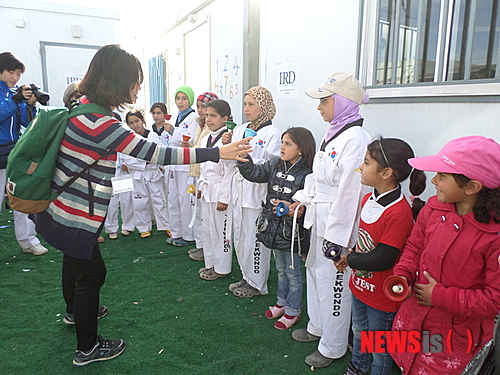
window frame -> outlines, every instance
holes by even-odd
[[[434,70],[434,78],[432,82],[417,82],[420,74],[421,64],[418,57],[422,56],[425,33],[417,34],[417,46],[412,83],[396,83],[397,69],[391,68],[390,83],[379,85],[374,84],[377,80],[377,67],[379,44],[380,0],[360,0],[359,45],[357,64],[358,69],[357,73],[361,83],[368,89],[372,99],[390,99],[394,101],[400,98],[404,101],[412,98],[418,101],[434,100],[443,101],[464,101],[463,97],[477,97],[472,101],[500,102],[500,46],[497,52],[495,78],[479,79],[470,79],[472,48],[474,33],[475,15],[477,0],[466,0],[471,2],[471,12],[467,27],[469,31],[465,53],[465,71],[463,80],[446,80],[448,76],[448,59],[452,42],[453,14],[459,5],[460,0],[440,0],[439,21],[436,49],[436,60]],[[390,27],[392,35],[390,45],[393,61],[397,68],[399,37],[396,27]],[[427,3],[422,0],[419,5],[417,26],[419,30],[424,30]],[[395,0],[396,7],[395,18],[399,24],[400,16],[400,5],[402,0]],[[500,40],[494,41],[500,45]]]

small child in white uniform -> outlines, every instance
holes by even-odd
[[[135,229],[134,206],[132,196],[132,192],[128,191],[112,195],[108,209],[104,225],[105,231],[108,235],[110,239],[117,239],[119,226],[118,217],[119,210],[121,211],[122,227],[122,234],[126,236]],[[119,176],[128,173],[123,170],[123,154],[117,152],[117,167],[115,176]]]
[[[228,162],[222,160],[217,163],[211,162],[201,163],[200,178],[198,184],[198,190],[202,211],[202,240],[205,245],[204,249],[205,267],[200,269],[199,276],[205,280],[214,280],[227,275],[231,272],[232,258],[232,251],[230,234],[231,230],[230,225],[231,206],[229,204],[229,196],[223,194],[228,190],[222,190],[221,185],[225,171],[228,167]],[[201,147],[216,147],[222,145],[221,137],[227,131],[226,122],[231,118],[231,110],[229,104],[221,99],[207,103],[206,122],[210,133],[201,139]]]
[[[268,293],[267,282],[269,274],[271,250],[266,247],[256,239],[255,223],[262,209],[261,202],[266,200],[267,183],[255,183],[245,180],[237,169],[236,163],[231,163],[233,167],[225,175],[221,189],[231,189],[232,219],[234,245],[242,275],[242,281],[230,284],[229,289],[237,297],[248,298],[258,295],[264,295]],[[250,142],[253,150],[250,154],[255,164],[262,164],[272,158],[280,158],[281,133],[272,123],[276,110],[271,93],[263,87],[256,86],[251,88],[245,93],[244,102],[244,113],[249,122],[236,127],[232,136],[233,141],[240,140],[245,137],[247,129],[252,130],[257,133]],[[229,134],[223,135],[223,143],[229,141]]]
[[[201,147],[201,139],[209,133],[209,129],[206,125],[206,104],[219,98],[213,93],[205,92],[198,96],[196,103],[197,107],[198,116],[196,120],[199,126],[196,129],[194,138],[185,145],[187,147]],[[193,214],[195,218],[191,220],[196,247],[188,251],[189,257],[193,260],[200,261],[204,260],[202,233],[202,220],[201,205],[196,195],[196,190],[191,196],[191,200],[194,205],[194,210]],[[193,164],[189,166],[189,184],[197,185],[200,177],[200,164]]]
[[[319,100],[317,109],[328,126],[313,163],[313,173],[306,178],[304,190],[297,192],[293,198],[307,205],[304,221],[304,227],[311,228],[311,245],[306,262],[307,292],[307,311],[309,319],[307,328],[295,329],[291,335],[296,341],[303,342],[319,341],[318,349],[304,360],[308,365],[321,368],[329,366],[334,360],[344,356],[347,351],[349,330],[351,317],[351,293],[348,287],[348,275],[338,271],[334,264],[323,256],[323,249],[334,247],[344,255],[356,244],[362,198],[368,191],[360,183],[357,169],[364,159],[365,153],[370,137],[362,127],[363,119],[359,112],[359,106],[369,100],[368,96],[360,83],[354,76],[343,73],[333,73],[324,84],[306,91],[309,96]]]
[[[170,223],[171,238],[167,238],[167,243],[176,246],[184,246],[195,244],[193,230],[189,226],[192,215],[192,207],[191,196],[188,192],[188,181],[189,165],[173,165],[169,167],[168,176],[168,196],[167,200]],[[177,116],[171,120],[173,124],[172,132],[162,132],[161,137],[169,138],[169,147],[182,147],[182,141],[192,141],[198,124],[196,121],[196,111],[190,107],[194,104],[194,92],[189,86],[181,86],[175,92],[175,102],[179,111]],[[167,140],[163,139],[160,143],[165,144]]]
[[[135,225],[139,231],[141,238],[146,238],[151,236],[152,221],[150,208],[152,205],[152,209],[158,230],[167,231],[168,227],[167,207],[163,189],[163,172],[157,164],[153,164],[137,158],[123,155],[123,162],[132,176],[134,184],[133,197],[134,207]],[[146,130],[144,118],[141,112],[136,109],[127,113],[126,118],[127,125],[135,132],[154,142],[159,143],[159,138],[156,132]]]

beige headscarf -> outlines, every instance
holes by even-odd
[[[256,101],[260,108],[260,112],[259,117],[248,126],[251,130],[256,130],[264,123],[268,121],[273,119],[276,113],[276,108],[271,94],[266,88],[259,86],[254,86],[248,90],[245,94],[250,96]]]

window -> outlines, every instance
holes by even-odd
[[[499,59],[498,46],[500,38],[499,0],[376,0],[376,23],[373,74],[371,81],[373,86],[435,82],[466,81],[470,80],[499,78],[496,67]]]
[[[151,58],[148,60],[149,70],[150,99],[150,103],[160,102],[164,103],[166,102],[165,93],[165,62],[162,54]]]

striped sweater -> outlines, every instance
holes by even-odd
[[[130,155],[150,162],[162,165],[199,163],[208,160],[217,162],[219,158],[218,150],[186,148],[167,148],[152,142],[124,127],[122,123],[110,116],[90,113],[71,118],[68,123],[60,148],[56,166],[56,171],[52,184],[52,189],[57,189],[62,186],[76,174],[80,172],[97,161],[92,167],[81,176],[52,202],[46,212],[51,216],[53,220],[65,227],[83,230],[93,233],[97,232],[105,218],[112,192],[111,179],[115,175],[117,152]],[[88,99],[84,97],[80,102],[89,103]]]

